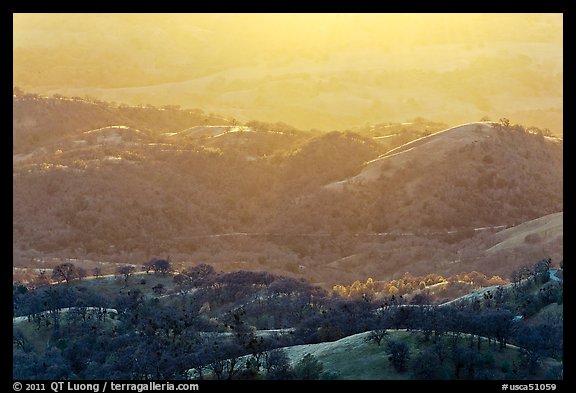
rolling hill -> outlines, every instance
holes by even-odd
[[[521,224],[504,230],[497,233],[494,238],[499,242],[488,249],[487,252],[494,253],[500,251],[524,247],[524,243],[538,244],[538,247],[561,241],[563,236],[563,213],[555,213],[533,220]]]
[[[31,94],[21,94],[13,96],[13,154],[29,153],[35,149],[52,147],[56,144],[72,138],[79,139],[82,132],[118,125],[156,133],[175,131],[180,131],[195,126],[207,126],[215,124],[228,125],[228,120],[218,116],[206,114],[199,109],[179,110],[173,106],[158,108],[154,107],[115,105],[93,99],[88,100],[77,97],[71,98],[59,95],[49,98]]]
[[[470,123],[431,134],[427,122],[415,123],[412,128],[421,127],[421,133],[410,133],[415,139],[383,142],[371,132],[332,132],[323,134],[301,131],[287,125],[255,122],[235,126],[220,118],[174,108],[130,107],[66,98],[45,98],[29,95],[14,97],[13,238],[14,266],[42,268],[42,261],[73,258],[112,263],[123,262],[141,264],[156,256],[168,256],[183,267],[203,260],[225,270],[247,268],[304,277],[327,287],[369,277],[385,280],[405,274],[450,273],[475,270],[488,274],[508,275],[516,267],[552,255],[556,264],[562,257],[561,217],[527,223],[563,210],[563,140],[542,136],[540,129],[496,123]]]
[[[387,205],[380,204],[383,210],[392,210],[395,214],[386,214],[382,221],[372,224],[383,232],[393,225],[395,229],[410,228],[424,228],[477,227],[503,225],[512,225],[541,216],[540,211],[561,212],[562,174],[562,140],[538,136],[531,137],[526,132],[505,130],[496,123],[474,123],[456,127],[424,137],[395,148],[373,160],[367,162],[358,175],[326,185],[327,189],[341,191],[346,187],[349,192],[371,192],[376,200],[385,200]],[[492,207],[506,204],[506,208],[497,210]],[[540,198],[539,193],[548,194],[550,198]],[[422,217],[415,222],[415,215]],[[409,218],[399,220],[403,215]],[[542,184],[534,178],[543,180]]]

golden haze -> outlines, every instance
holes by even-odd
[[[507,117],[518,123],[549,128],[556,133],[562,134],[563,94],[562,14],[14,14],[14,83],[28,91],[43,94],[88,95],[119,102],[160,105],[175,104],[217,113],[240,120],[284,121],[301,128],[341,129],[367,123],[406,121],[421,116],[450,124],[479,120],[483,116],[495,119]]]

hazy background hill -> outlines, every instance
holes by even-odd
[[[563,140],[542,135],[542,130],[491,123],[473,123],[439,132],[443,125],[417,118],[409,124],[382,124],[345,132],[317,133],[300,130],[282,123],[247,122],[233,125],[217,116],[168,108],[115,106],[105,103],[25,95],[14,97],[13,247],[15,267],[48,267],[53,262],[68,258],[141,264],[156,256],[169,256],[176,264],[187,265],[208,262],[220,269],[260,269],[302,277],[327,285],[367,278],[388,279],[410,272],[416,274],[443,274],[475,270],[488,274],[508,275],[515,267],[550,256],[557,262],[562,259],[562,234]],[[541,217],[554,214],[550,220]]]
[[[23,94],[13,101],[13,150],[14,154],[23,153],[28,153],[37,148],[46,148],[51,147],[53,143],[67,137],[76,138],[84,132],[115,125],[121,125],[138,129],[144,132],[156,134],[171,131],[180,131],[192,126],[229,125],[229,121],[220,116],[206,114],[200,109],[181,111],[169,106],[161,108],[120,105],[113,106],[105,102],[94,100],[73,99],[58,95],[49,99],[42,99],[32,94]]]
[[[274,122],[281,120],[303,129],[317,128],[326,131],[347,128],[367,123],[402,122],[420,115],[450,124],[463,123],[496,113],[520,123],[538,126],[562,135],[563,89],[562,14],[533,14],[411,14],[85,14],[80,17],[73,14],[15,14],[13,46],[14,64],[14,84],[34,93],[80,96],[90,95],[101,99],[132,104],[179,105],[227,115],[243,122],[253,119]]]

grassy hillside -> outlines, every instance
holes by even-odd
[[[512,248],[520,248],[526,243],[538,244],[540,248],[547,244],[553,243],[562,239],[563,233],[563,213],[556,213],[533,220],[527,222],[505,230],[498,232],[494,237],[498,243],[488,249],[487,252],[492,253]]]
[[[322,363],[325,371],[336,374],[338,379],[349,380],[400,380],[419,379],[413,371],[399,372],[395,369],[389,359],[389,352],[384,341],[381,346],[365,340],[371,333],[367,332],[347,337],[336,341],[316,344],[301,345],[284,348],[292,364],[296,363],[309,353]],[[495,379],[513,379],[520,372],[518,363],[519,349],[511,345],[502,351],[488,346],[487,340],[483,340],[484,350],[480,352],[477,367],[484,370],[484,378]],[[407,344],[412,362],[436,344],[431,341],[424,342],[419,332],[389,331],[387,339],[402,342]],[[437,367],[435,379],[455,379],[453,362],[448,361],[440,367]],[[562,362],[549,358],[544,360],[545,367],[532,379],[547,379],[549,370],[560,367]],[[477,375],[469,374],[463,379],[483,379]],[[438,340],[444,345],[449,346],[448,340]],[[434,368],[434,364],[428,364],[429,368]]]
[[[377,380],[404,379],[410,379],[410,375],[396,372],[388,360],[388,355],[384,347],[371,343],[366,342],[369,332],[354,335],[335,341],[316,344],[301,345],[284,348],[287,354],[294,365],[308,353],[312,354],[323,364],[326,371],[336,373],[340,379]],[[415,345],[415,339],[407,332],[390,332],[390,337],[402,339]]]

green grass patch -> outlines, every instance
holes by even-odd
[[[292,364],[297,363],[309,352],[324,364],[324,371],[336,372],[341,379],[355,379],[374,380],[397,379],[410,379],[409,373],[397,373],[390,363],[384,342],[379,346],[373,343],[368,343],[364,340],[370,334],[366,332],[344,338],[338,341],[296,346],[285,348]],[[408,332],[395,331],[390,333],[388,337],[401,339],[407,342],[414,342],[415,338]]]
[[[295,346],[284,348],[293,366],[309,352],[323,363],[325,372],[329,371],[337,374],[340,379],[361,380],[397,380],[416,379],[412,369],[413,360],[421,352],[425,351],[433,344],[433,340],[423,341],[420,332],[413,332],[389,330],[387,338],[401,341],[409,345],[410,357],[406,371],[399,373],[391,364],[384,339],[379,347],[375,342],[366,342],[367,332],[346,337],[337,341]],[[520,350],[510,345],[501,351],[498,344],[489,346],[487,339],[481,338],[481,351],[476,350],[477,337],[471,350],[478,354],[478,364],[475,368],[489,370],[493,379],[512,379],[523,372],[520,365]],[[442,379],[456,379],[454,363],[449,355],[438,372]],[[542,361],[542,367],[536,375],[528,376],[529,379],[544,379],[549,368],[558,367],[561,363],[553,359],[547,358]],[[459,338],[458,342],[462,350],[469,350],[470,338],[464,335]],[[445,336],[440,339],[450,352],[450,338]],[[465,379],[470,378],[463,367],[460,377]]]

